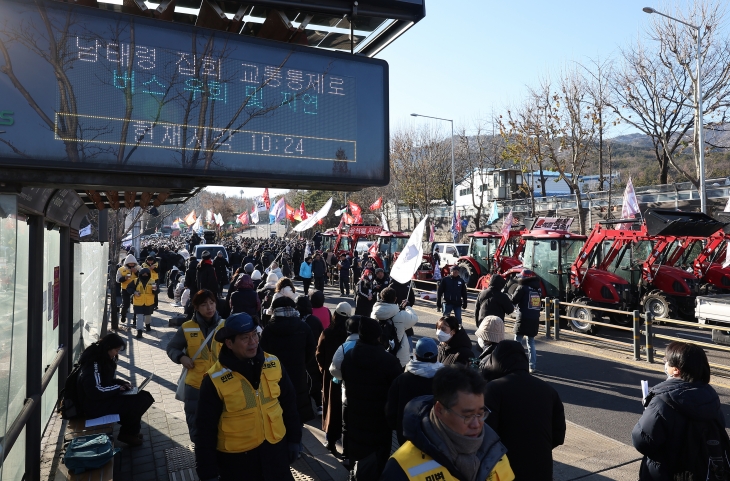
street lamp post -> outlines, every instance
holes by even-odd
[[[700,190],[701,212],[707,213],[707,201],[705,179],[704,144],[702,95],[701,84],[701,27],[670,16],[649,7],[644,7],[643,11],[649,14],[657,14],[685,25],[697,31],[697,47],[695,104],[697,119],[697,139],[699,150],[699,178]]]
[[[411,116],[428,118],[438,120],[446,121],[451,123],[451,164],[452,182],[453,208],[452,219],[452,223],[456,223],[456,197],[455,182],[454,159],[454,135],[453,120],[449,119],[442,118],[412,113]],[[458,228],[457,225],[453,227]]]

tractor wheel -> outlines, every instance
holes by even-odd
[[[511,298],[514,293],[519,286],[518,282],[514,276],[512,279],[510,279],[503,290],[507,295]]]
[[[461,261],[458,265],[461,279],[466,283],[468,288],[475,288],[479,280],[479,276],[472,265],[468,262]]]
[[[675,300],[670,296],[659,290],[655,290],[645,296],[642,300],[642,304],[644,312],[651,312],[654,318],[676,318],[677,314],[677,306]]]
[[[573,320],[573,319],[568,320],[568,324],[572,330],[581,333],[595,335],[599,331],[601,326],[593,324],[590,324],[590,321],[596,321],[601,322],[600,316],[597,316],[589,306],[589,299],[585,298],[580,298],[573,302],[576,304],[582,304],[579,306],[569,306],[567,312],[567,316],[572,318],[581,319],[582,321]]]

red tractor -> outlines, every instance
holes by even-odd
[[[676,238],[670,248],[665,260],[666,264],[680,268],[686,271],[691,270],[700,280],[700,294],[711,294],[730,293],[730,268],[722,266],[726,259],[728,242],[730,235],[724,231],[720,230],[706,238],[691,236]]]
[[[655,209],[648,209],[645,213],[645,220],[611,221],[596,225],[571,269],[571,281],[576,288],[584,288],[586,272],[595,271],[620,277],[629,286],[630,292],[623,296],[630,301],[628,308],[652,312],[655,317],[674,317],[678,314],[693,318],[695,298],[699,291],[700,282],[694,274],[680,268],[662,263],[676,237],[684,237],[690,232],[699,237],[707,238],[722,227],[721,223],[704,214],[700,213]],[[615,323],[627,316],[612,316]],[[631,229],[616,228],[619,223]]]
[[[383,231],[377,234],[377,246],[373,246],[370,251],[370,255],[376,268],[381,268],[389,272],[398,255],[406,245],[410,237],[410,234],[399,232]]]
[[[457,262],[461,276],[469,288],[486,288],[492,275],[496,273],[502,274],[519,265],[523,262],[518,258],[522,253],[524,246],[521,236],[528,231],[521,229],[512,229],[506,238],[497,232],[487,231],[478,231],[469,235],[470,241],[468,255],[459,258]]]
[[[338,256],[342,253],[346,253],[353,256],[357,243],[360,238],[379,234],[382,230],[382,226],[358,225],[351,225],[341,229],[329,229],[322,234],[322,241],[321,248],[324,253],[330,249]]]

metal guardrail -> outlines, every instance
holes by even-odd
[[[24,404],[20,411],[8,429],[4,438],[4,442],[3,461],[4,461],[23,430],[30,417],[36,409],[40,409],[41,398],[47,387],[53,377],[66,354],[67,348],[62,345],[57,351],[56,355],[51,363],[46,369],[42,378],[41,385],[41,392],[25,399]]]

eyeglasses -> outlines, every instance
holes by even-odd
[[[259,334],[256,332],[252,334],[252,335],[240,338],[245,344],[249,344],[253,342],[253,341],[258,342],[259,342]]]
[[[475,414],[466,416],[459,414],[449,408],[444,408],[449,412],[463,420],[465,425],[471,424],[473,420],[478,420],[483,423],[491,412],[487,406],[483,406],[484,411],[480,413]]]

